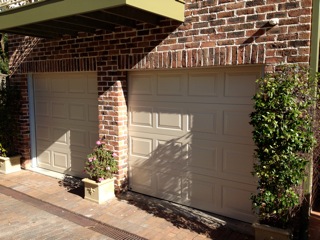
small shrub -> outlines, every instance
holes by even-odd
[[[11,156],[17,154],[17,147],[19,140],[19,123],[20,105],[20,101],[21,97],[19,89],[15,86],[10,85],[5,81],[1,81],[0,88],[0,143],[5,150],[7,156]],[[3,155],[5,151],[1,151],[1,155]]]
[[[92,180],[97,181],[95,182],[100,182],[106,179],[114,177],[113,176],[113,174],[117,172],[117,163],[115,159],[113,159],[117,156],[116,154],[111,152],[111,151],[106,150],[105,145],[104,143],[99,140],[98,140],[94,149],[92,153],[87,156],[87,160],[85,164],[84,172],[88,174]]]

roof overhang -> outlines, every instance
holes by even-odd
[[[117,26],[125,26],[135,28],[138,23],[148,23],[157,26],[162,18],[168,18],[183,22],[184,20],[184,0],[42,0],[0,12],[0,32],[4,32],[32,36],[47,38],[56,38],[65,35],[70,35],[75,36],[80,32],[94,32],[99,29],[105,30],[112,33]]]

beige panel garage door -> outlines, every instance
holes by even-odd
[[[34,75],[34,88],[35,110],[37,161],[38,167],[59,172],[79,176],[83,176],[82,172],[87,154],[91,152],[95,142],[98,137],[98,109],[97,78],[95,73],[48,73]]]
[[[256,90],[255,81],[261,74],[261,68],[244,68],[221,68],[214,70],[209,70],[133,72],[129,76],[129,148],[130,186],[132,190],[216,213],[249,222],[254,220],[251,208],[250,196],[255,190],[255,180],[251,175],[253,160],[253,145],[249,114],[253,110],[251,98]]]

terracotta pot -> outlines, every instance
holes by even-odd
[[[290,231],[285,229],[275,228],[277,227],[270,227],[272,226],[256,223],[255,224],[254,222],[253,227],[255,231],[255,240],[288,240],[292,239],[292,235]]]
[[[100,204],[103,203],[112,198],[115,197],[114,190],[114,179],[107,179],[101,182],[97,183],[97,182],[87,178],[82,179],[82,180],[84,184],[84,188],[85,192],[84,198],[89,200]]]
[[[21,169],[20,161],[21,157],[19,154],[18,156],[6,157],[0,157],[0,172],[6,174],[12,173],[15,172],[20,171]]]

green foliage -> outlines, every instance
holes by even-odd
[[[0,156],[4,156],[6,155],[11,156],[16,154],[16,148],[19,141],[19,124],[18,120],[20,112],[20,101],[21,97],[20,92],[16,87],[2,81],[0,87],[0,145],[1,143],[0,152]]]
[[[262,78],[257,80],[259,89],[254,97],[255,105],[255,111],[250,115],[251,119],[250,124],[254,127],[253,138],[256,145],[255,156],[258,160],[254,167],[254,174],[259,178],[258,187],[258,192],[251,197],[254,209],[257,211],[260,222],[278,227],[285,228],[287,227],[301,201],[300,195],[298,191],[298,186],[300,186],[306,174],[306,166],[308,162],[308,155],[315,144],[315,140],[312,129],[313,121],[310,111],[312,106],[315,102],[314,89],[315,78],[311,77],[308,69],[295,65],[281,65],[279,71],[269,74]]]
[[[7,74],[9,73],[9,62],[8,45],[8,41],[7,34],[0,34],[0,73]]]
[[[84,172],[88,174],[92,180],[97,181],[95,182],[100,182],[106,179],[114,177],[113,176],[113,174],[117,172],[117,163],[115,159],[113,158],[117,156],[116,154],[111,152],[111,151],[106,150],[105,146],[106,145],[99,140],[95,143],[97,144],[92,153],[87,156],[87,160],[85,164]]]
[[[3,148],[1,142],[0,145],[0,156],[5,157],[6,157],[6,152],[7,152],[5,148]]]

